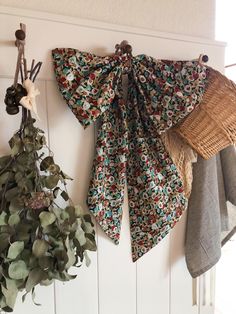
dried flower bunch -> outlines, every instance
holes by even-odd
[[[36,284],[47,285],[55,279],[65,281],[75,278],[68,273],[70,267],[76,265],[86,257],[86,250],[96,250],[95,235],[90,215],[83,214],[80,206],[73,206],[65,189],[58,186],[61,182],[63,186],[68,178],[54,161],[52,156],[47,156],[41,151],[47,143],[42,131],[34,126],[35,119],[28,117],[22,125],[20,130],[9,140],[12,155],[0,157],[0,201],[1,205],[0,222],[0,304],[2,309],[6,311],[12,311],[18,291],[34,292],[34,288]],[[64,208],[58,207],[57,202],[59,197],[69,204]]]
[[[74,206],[66,190],[66,180],[70,179],[54,161],[52,153],[47,147],[44,132],[35,126],[35,119],[32,118],[29,110],[22,108],[22,119],[20,128],[9,141],[11,153],[0,158],[0,294],[0,308],[7,312],[12,312],[19,291],[25,291],[23,301],[27,293],[31,292],[34,299],[36,285],[50,285],[55,279],[66,281],[77,277],[69,274],[70,267],[81,265],[84,259],[89,265],[88,251],[96,251],[95,233],[90,214],[84,214],[81,206]],[[9,95],[11,91],[13,101],[8,100],[7,112],[10,108],[9,114],[17,114],[16,110],[11,110],[11,103],[13,108],[20,106],[20,100],[14,100],[16,88],[10,87],[7,91],[6,98],[10,99]],[[15,86],[19,89],[19,84]]]

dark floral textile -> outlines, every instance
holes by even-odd
[[[187,200],[184,194],[182,182],[174,164],[166,150],[160,138],[160,134],[175,125],[188,115],[200,103],[206,87],[208,73],[206,66],[200,64],[196,61],[179,61],[157,60],[145,55],[131,56],[125,53],[121,55],[115,55],[103,57],[69,48],[53,49],[53,55],[56,77],[61,92],[73,112],[81,124],[85,127],[100,118],[101,122],[96,143],[96,154],[93,166],[91,182],[88,195],[88,204],[89,208],[104,231],[118,245],[120,234],[125,183],[127,184],[128,192],[133,262],[147,252],[166,236],[180,218],[187,205]],[[125,74],[128,78],[128,94],[125,101],[122,83]]]

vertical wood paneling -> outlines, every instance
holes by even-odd
[[[170,287],[169,252],[169,236],[164,239],[154,248],[139,260],[137,262],[137,314],[169,314],[169,297],[170,299],[169,291]]]
[[[98,235],[98,260],[99,282],[99,314],[136,314],[136,264],[132,262],[131,257],[130,235],[129,230],[128,208],[127,201],[127,193],[125,193],[125,199],[123,209],[123,216],[121,232],[121,237],[119,245],[115,245],[112,241],[105,236],[99,228]]]
[[[212,282],[211,281],[211,277],[214,276],[214,268],[201,275],[200,278],[200,283],[199,308],[199,312],[200,314],[204,314],[213,313],[214,310],[213,306],[214,300],[213,302],[214,292],[214,287],[211,287]]]
[[[222,252],[222,256],[216,267],[216,308],[216,314],[235,314],[236,312],[235,291],[234,286],[235,288],[236,269],[235,264],[236,266],[236,234],[223,246]]]
[[[172,231],[170,235],[171,240],[170,249],[170,258],[171,266],[170,264],[171,278],[171,300],[170,304],[171,310],[171,314],[180,314],[184,313],[189,314],[198,314],[198,305],[192,305],[192,279],[190,275],[187,270],[185,261],[184,252],[185,231],[185,227],[187,215],[186,211],[180,221],[176,225]]]
[[[85,130],[81,127],[59,94],[57,86],[55,81],[48,81],[46,84],[47,102],[48,112],[50,147],[54,154],[54,159],[68,175],[75,179],[71,182],[68,182],[68,191],[75,205],[79,203],[86,207],[85,203],[89,181],[91,165],[93,157],[94,145],[94,130],[92,126]],[[78,274],[77,278],[71,282],[65,283],[56,282],[56,314],[64,314],[69,311],[72,314],[82,313],[85,314],[94,314],[98,313],[97,269],[97,260],[96,253],[88,252],[91,259],[91,263],[90,267],[83,266],[73,270],[73,274]]]

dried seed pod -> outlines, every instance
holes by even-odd
[[[17,94],[18,93],[23,93],[25,96],[27,93],[26,89],[20,84],[18,82],[15,88]]]
[[[16,92],[16,90],[14,86],[13,85],[9,87],[8,87],[6,91],[6,94],[10,96],[15,96]]]
[[[11,115],[14,115],[19,113],[19,107],[18,106],[10,107],[7,106],[6,109],[7,113]]]
[[[15,100],[14,97],[9,97],[11,96],[6,95],[4,100],[4,104],[5,102],[6,106],[11,107],[16,106]]]

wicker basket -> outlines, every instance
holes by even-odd
[[[203,158],[208,159],[224,148],[232,144],[236,144],[236,85],[219,72],[209,67],[208,87],[207,87],[200,104],[182,123],[175,127],[175,131],[181,135],[189,144],[192,148],[198,152]]]

